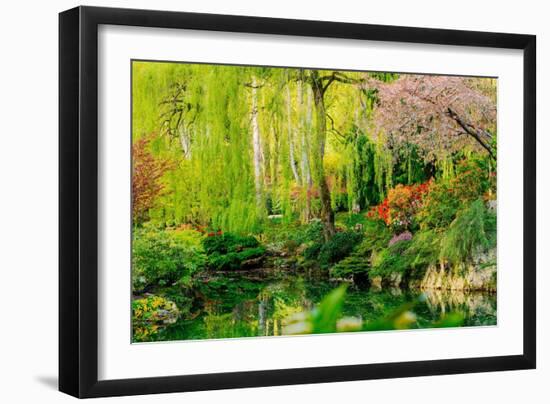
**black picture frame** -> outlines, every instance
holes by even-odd
[[[534,369],[536,365],[536,228],[535,220],[536,172],[535,152],[536,144],[536,36],[526,35],[328,22],[160,11],[87,7],[77,7],[59,14],[59,296],[59,390],[79,398],[300,384],[509,370],[520,369]],[[524,173],[523,210],[523,355],[356,365],[189,375],[98,381],[98,75],[98,28],[100,24],[316,37],[497,48],[523,49],[524,66],[523,111]]]

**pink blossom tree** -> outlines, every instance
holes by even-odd
[[[375,114],[375,122],[378,130],[386,134],[389,147],[397,147],[406,143],[417,145],[426,160],[433,160],[465,148],[469,148],[479,151],[485,151],[492,159],[496,158],[495,142],[496,126],[496,85],[489,79],[480,79],[464,77],[404,74],[393,82],[381,82],[370,78],[365,86],[378,89],[379,104]]]

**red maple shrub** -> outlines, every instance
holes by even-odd
[[[147,220],[149,211],[154,205],[155,199],[162,194],[163,186],[161,178],[170,167],[170,163],[156,158],[151,152],[149,148],[151,136],[147,136],[136,141],[132,146],[132,212],[134,225]]]
[[[422,205],[423,200],[430,187],[430,181],[425,183],[409,185],[404,185],[400,184],[388,191],[388,194],[381,204],[373,208],[369,214],[370,217],[377,217],[380,219],[395,232],[397,233],[409,230],[413,222],[414,217]]]

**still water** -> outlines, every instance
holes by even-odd
[[[237,273],[230,277],[226,274],[217,278],[212,278],[198,284],[194,291],[195,296],[190,313],[186,319],[181,319],[161,331],[155,340],[189,340],[281,335],[285,318],[299,312],[313,309],[338,284],[320,276],[270,273]],[[419,296],[423,293],[423,297],[413,310],[417,317],[411,328],[425,328],[448,312],[461,312],[465,319],[464,326],[477,326],[496,325],[497,316],[496,294],[489,294],[478,292],[425,291],[423,292],[399,289],[378,289],[351,285],[347,292],[342,315],[357,317],[367,322],[384,318],[407,303],[419,300]]]

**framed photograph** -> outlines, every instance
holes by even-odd
[[[79,7],[59,14],[60,142],[60,258],[59,390],[79,398],[464,373],[536,368],[535,305],[535,78],[536,36],[525,35],[157,11]]]

